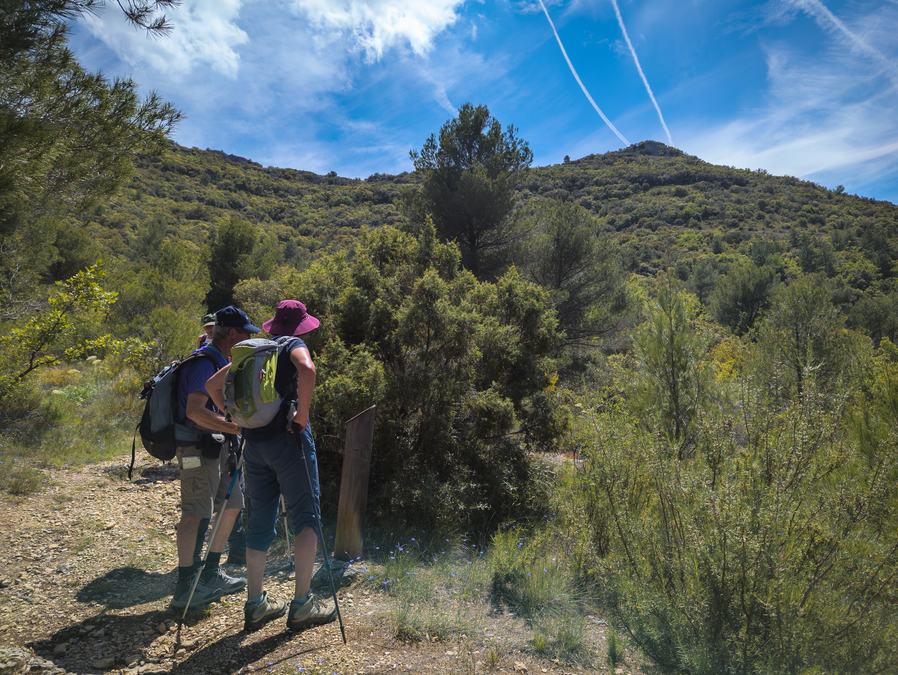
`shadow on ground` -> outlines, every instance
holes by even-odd
[[[157,482],[167,482],[174,481],[179,479],[179,470],[177,464],[170,462],[156,464],[135,468],[135,475],[131,482],[138,485],[145,485]],[[127,479],[127,466],[123,465],[119,466],[116,465],[108,467],[107,472],[112,475],[123,479]]]
[[[78,591],[76,598],[79,602],[103,604],[107,609],[122,609],[158,600],[171,594],[175,584],[177,574],[175,570],[166,573],[150,572],[134,567],[125,567],[112,570],[88,583]]]
[[[228,635],[194,652],[184,661],[178,664],[170,672],[174,674],[183,675],[216,672],[235,672],[248,665],[265,657],[295,636],[292,632],[282,631],[259,641],[242,644],[250,637],[244,632]],[[266,666],[269,670],[280,663],[328,649],[326,645],[298,649],[292,653],[266,661]]]
[[[161,623],[172,619],[172,613],[162,610],[154,610],[143,614],[120,616],[101,613],[76,624],[61,629],[48,638],[28,644],[37,654],[69,672],[80,673],[92,673],[118,666],[126,665],[130,658],[139,657],[140,651],[150,645],[159,635],[156,627]]]
[[[338,590],[352,585],[363,573],[367,572],[367,568],[364,564],[352,563],[336,560],[331,560],[331,570],[333,577],[334,587]],[[331,580],[325,565],[321,563],[311,579],[311,589],[318,595],[327,597],[332,594]]]

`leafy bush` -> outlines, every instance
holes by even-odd
[[[93,350],[104,349],[110,341],[110,335],[98,335],[98,324],[115,301],[116,294],[105,290],[100,283],[105,274],[99,266],[91,266],[62,282],[57,283],[45,306],[36,311],[19,325],[11,327],[0,337],[0,401],[10,398],[27,377],[40,368],[60,363],[64,358],[75,358]]]
[[[320,368],[314,426],[319,436],[341,437],[346,419],[375,403],[378,407],[371,481],[370,501],[378,514],[443,529],[490,528],[527,515],[544,499],[526,451],[527,444],[547,443],[546,425],[555,428],[552,398],[545,397],[561,335],[546,292],[511,269],[494,283],[481,282],[461,267],[457,246],[438,242],[434,227],[428,222],[414,235],[389,227],[371,230],[351,252],[320,257],[302,272],[283,277],[282,295],[304,299],[311,312],[322,318],[322,328],[308,338]],[[249,282],[238,289],[249,290],[258,288]]]
[[[718,282],[710,297],[710,304],[718,321],[732,329],[736,334],[741,335],[747,332],[770,302],[770,296],[776,280],[772,269],[759,267],[749,260],[732,267]]]
[[[634,354],[639,366],[633,382],[632,395],[651,428],[663,436],[674,453],[681,458],[687,454],[694,444],[701,407],[707,396],[707,370],[701,360],[708,341],[696,330],[697,304],[690,295],[680,290],[669,275],[660,279],[656,302],[650,304],[648,320],[636,331]]]
[[[569,505],[561,514],[569,536],[593,554],[573,559],[581,576],[588,581],[646,652],[663,666],[697,673],[792,672],[816,669],[829,672],[880,672],[898,661],[898,620],[894,611],[898,570],[898,416],[898,366],[894,348],[885,340],[876,356],[807,348],[812,357],[801,374],[802,389],[770,387],[776,371],[752,366],[782,347],[766,339],[741,351],[745,362],[727,370],[714,391],[701,402],[694,433],[694,452],[680,458],[670,451],[662,420],[646,411],[638,399],[611,398],[582,418],[592,426],[593,443],[584,466],[557,499]],[[845,363],[858,358],[873,358],[868,367],[846,373]],[[706,357],[698,350],[689,357],[700,362]],[[808,316],[817,317],[821,311],[808,307]],[[630,373],[626,378],[644,377],[644,372]]]

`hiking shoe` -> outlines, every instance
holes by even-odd
[[[267,592],[263,592],[261,600],[245,603],[244,608],[244,630],[248,632],[257,630],[266,623],[282,616],[286,613],[288,605],[286,601],[269,599]]]
[[[201,580],[197,585],[190,601],[191,608],[198,608],[207,605],[220,599],[222,594],[219,589],[208,586]],[[192,578],[177,581],[171,604],[171,609],[182,610],[186,606],[190,589]]]
[[[323,600],[310,592],[305,600],[292,600],[287,620],[287,629],[293,631],[303,630],[309,627],[326,624],[334,621],[337,617],[336,608],[331,600]]]
[[[213,589],[219,590],[221,595],[226,595],[241,592],[246,586],[246,578],[241,576],[231,576],[227,574],[219,567],[214,572],[207,575],[205,572],[201,578],[201,584]]]

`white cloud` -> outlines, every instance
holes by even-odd
[[[693,127],[684,137],[682,148],[712,162],[819,180],[837,180],[848,185],[853,180],[858,184],[871,180],[880,172],[893,171],[898,167],[898,120],[893,113],[898,107],[898,91],[882,71],[871,70],[866,60],[859,60],[850,50],[832,49],[812,54],[801,54],[795,44],[766,46],[768,88],[755,107],[727,123],[714,127]],[[892,25],[898,24],[898,12],[888,10],[877,15],[877,20]],[[872,17],[860,17],[859,22],[870,21]]]
[[[819,0],[786,0],[788,4],[807,13],[815,19],[822,29],[833,34],[842,39],[854,50],[879,64],[894,82],[898,83],[898,69],[893,61],[879,50],[874,44],[850,28],[825,5]]]
[[[190,0],[167,12],[175,28],[170,35],[156,40],[129,26],[111,9],[87,20],[73,34],[73,46],[89,68],[98,68],[112,76],[135,76],[143,88],[154,89],[186,114],[177,128],[173,138],[182,144],[221,148],[263,161],[313,170],[341,169],[358,176],[346,164],[355,146],[377,148],[383,145],[382,137],[396,136],[392,114],[402,114],[400,105],[413,91],[419,103],[431,96],[435,104],[455,115],[448,91],[466,74],[474,80],[485,77],[469,69],[482,66],[476,56],[459,57],[458,35],[441,44],[442,57],[431,64],[429,54],[438,35],[453,25],[463,0],[437,0],[419,3],[409,0]],[[343,112],[339,99],[353,89],[355,94],[370,90],[372,103],[387,117],[378,129],[353,128],[354,117],[371,111]],[[396,167],[401,154],[407,163],[407,146],[402,153],[389,152],[390,163]],[[372,150],[355,154],[370,165]],[[353,147],[343,145],[348,137]]]
[[[151,39],[142,31],[129,26],[116,11],[109,10],[98,15],[86,14],[83,20],[91,34],[104,43],[129,65],[147,64],[159,72],[175,77],[182,77],[199,65],[208,66],[221,75],[232,78],[237,75],[239,64],[238,48],[249,41],[247,33],[236,24],[243,0],[193,0],[167,10],[167,14],[174,26],[169,35],[161,39]]]
[[[429,52],[436,36],[454,23],[457,17],[456,10],[463,4],[463,0],[430,0],[423,2],[416,0],[291,0],[295,9],[305,15],[314,26],[323,32],[336,32],[347,36],[355,47],[363,51],[369,62],[379,60],[387,50],[407,45],[416,55],[421,56]]]

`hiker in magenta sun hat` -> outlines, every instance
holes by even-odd
[[[273,336],[300,336],[319,328],[320,320],[308,313],[305,305],[300,301],[292,299],[287,299],[279,302],[276,307],[276,312],[273,318],[263,322],[262,327],[264,331]]]
[[[337,620],[337,603],[318,596],[311,588],[320,531],[320,488],[316,449],[309,418],[316,379],[316,368],[308,348],[301,337],[318,328],[321,321],[308,314],[305,304],[293,298],[278,302],[274,316],[261,326],[278,345],[274,386],[281,400],[279,411],[270,422],[263,426],[241,429],[244,443],[244,469],[246,488],[252,507],[248,512],[246,528],[247,599],[244,607],[244,629],[251,632],[287,613],[287,630],[301,630]],[[267,596],[264,586],[267,555],[275,536],[280,499],[284,502],[290,528],[293,532],[294,594],[292,601]],[[228,365],[207,381],[206,386],[213,400],[224,405]]]

